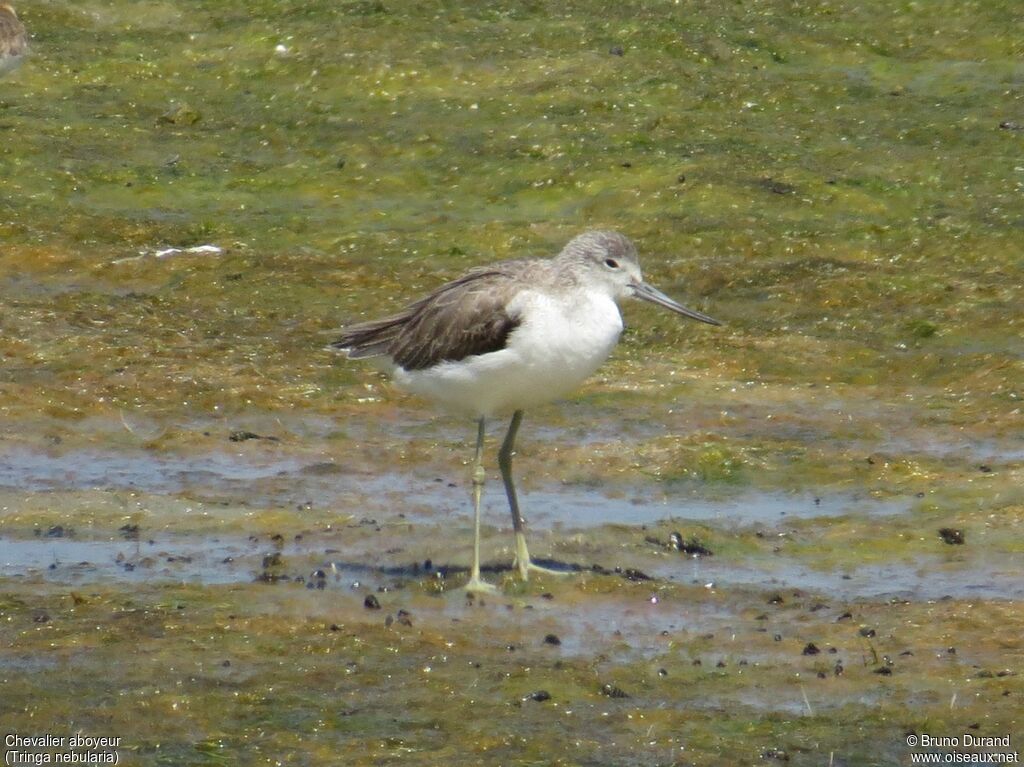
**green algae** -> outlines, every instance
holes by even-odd
[[[974,604],[959,602],[854,606],[853,620],[835,620],[843,605],[821,606],[811,595],[790,596],[771,606],[766,594],[731,595],[749,606],[745,617],[668,631],[661,654],[636,660],[607,632],[589,640],[604,653],[578,656],[541,641],[545,629],[573,622],[572,605],[582,599],[622,612],[645,600],[645,586],[581,592],[561,580],[546,584],[558,609],[543,619],[499,604],[461,609],[456,624],[444,619],[436,600],[398,592],[381,598],[389,612],[399,605],[411,608],[411,625],[386,622],[378,612],[364,611],[356,595],[315,595],[267,586],[144,589],[129,597],[106,588],[75,593],[22,584],[3,605],[5,631],[19,642],[17,652],[5,651],[3,666],[9,726],[28,733],[42,717],[55,716],[85,732],[130,731],[125,755],[147,763],[201,763],[211,752],[221,759],[255,764],[289,758],[325,764],[342,748],[356,765],[446,758],[459,765],[484,759],[521,764],[551,762],[552,746],[572,731],[573,754],[560,751],[562,763],[715,763],[756,758],[775,748],[797,763],[815,763],[832,751],[861,764],[903,763],[906,731],[953,731],[979,721],[983,733],[1014,732],[1022,691],[1017,677],[1001,673],[1008,654],[1020,654],[1019,612],[993,604],[982,615]],[[65,705],[39,699],[36,692],[58,678],[72,699]],[[46,662],[27,676],[13,670],[38,646],[46,646]],[[661,588],[662,606],[693,597]],[[129,645],[139,660],[131,665],[116,662]],[[801,653],[808,642],[821,648],[822,656]],[[96,704],[86,709],[72,702],[86,695]],[[606,684],[620,689],[617,698],[604,693]],[[836,728],[837,717],[857,725]],[[530,698],[543,688],[548,700]]]
[[[1023,508],[1020,181],[1022,24],[1012,3],[565,3],[356,2],[49,3],[18,8],[33,35],[34,56],[0,84],[0,291],[0,433],[5,461],[20,450],[68,466],[96,453],[105,467],[139,455],[156,457],[138,486],[80,479],[12,480],[0,498],[0,531],[8,541],[34,541],[61,527],[72,541],[119,542],[123,525],[159,540],[257,539],[222,583],[190,582],[189,565],[129,581],[47,566],[5,574],[0,592],[0,673],[7,730],[124,736],[127,758],[141,764],[333,764],[343,752],[352,764],[907,764],[906,732],[1019,734],[1021,711],[1019,573]],[[727,324],[701,329],[644,307],[627,306],[625,339],[600,374],[569,402],[528,414],[517,460],[528,515],[531,493],[595,494],[623,502],[623,520],[580,530],[572,521],[535,535],[538,553],[578,565],[650,571],[652,582],[590,572],[522,585],[500,572],[508,596],[470,610],[444,584],[411,572],[410,562],[468,563],[469,522],[463,500],[420,498],[416,487],[439,480],[463,484],[471,434],[383,384],[379,375],[321,351],[338,324],[388,311],[482,260],[551,252],[590,226],[616,227],[637,240],[649,280]],[[690,498],[731,499],[781,492],[867,499],[843,513],[740,523],[686,518]],[[324,590],[254,583],[275,533],[286,537],[281,574],[306,577],[333,555],[350,565],[384,562],[404,575],[350,573]],[[197,479],[177,463],[227,455],[248,468],[278,467],[286,476]],[[411,609],[412,627],[364,609],[355,578],[383,586],[384,614]],[[673,531],[699,538],[715,555],[694,564],[664,544]],[[486,526],[487,561],[511,561],[507,530]],[[664,504],[665,522],[629,525],[629,505]],[[345,487],[345,481],[399,465],[378,487]],[[207,243],[220,254],[158,253]],[[964,546],[943,543],[942,527],[964,531]],[[152,477],[171,466],[184,480],[162,485]],[[232,444],[238,429],[276,438]],[[541,643],[546,632],[563,636],[562,650]]]

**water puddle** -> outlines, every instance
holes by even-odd
[[[74,584],[113,580],[135,582],[181,582],[219,584],[254,580],[268,548],[243,539],[232,540],[184,538],[175,540],[149,541],[79,540],[67,538],[38,537],[34,539],[0,538],[0,577],[38,578]]]
[[[784,518],[836,517],[849,514],[892,515],[908,511],[915,501],[911,498],[878,500],[866,495],[845,493],[822,497],[806,492],[788,492],[744,491],[722,497],[710,498],[702,497],[695,491],[664,492],[650,500],[635,495],[628,498],[609,498],[593,490],[578,489],[571,491],[552,492],[544,490],[525,493],[522,502],[530,511],[529,520],[536,527],[587,527],[608,524],[650,524],[663,520],[687,520],[737,526],[756,524],[773,524]]]
[[[1001,440],[988,439],[982,440],[956,436],[946,440],[935,439],[933,435],[912,438],[891,436],[882,443],[879,450],[899,454],[935,456],[944,459],[958,458],[967,462],[986,462],[995,463],[1016,462],[1024,460],[1024,437],[1017,436]]]
[[[191,456],[144,452],[128,453],[84,450],[50,453],[22,448],[12,448],[0,453],[0,487],[33,491],[103,489],[125,489],[160,494],[182,493],[201,487],[228,492],[252,488],[254,482],[291,475],[300,471],[303,466],[297,459],[282,455],[267,456],[261,460],[255,456],[226,452],[212,452]]]
[[[1024,580],[1020,576],[1019,563],[1007,557],[966,558],[951,562],[939,556],[917,558],[908,562],[887,562],[834,571],[818,569],[792,559],[760,560],[755,564],[732,562],[713,557],[666,563],[651,569],[650,574],[676,582],[702,584],[710,588],[747,586],[760,588],[799,589],[841,600],[886,599],[938,600],[945,597],[988,599],[1024,599]]]
[[[399,471],[383,471],[374,475],[332,462],[299,457],[271,448],[255,451],[220,451],[189,455],[161,453],[82,450],[56,453],[12,447],[0,454],[0,488],[34,492],[94,490],[120,490],[232,502],[247,506],[279,507],[311,502],[322,508],[364,508],[370,515],[386,518],[412,513],[427,514],[468,512],[469,483]],[[590,487],[559,486],[520,489],[525,512],[533,528],[586,527],[608,524],[650,524],[667,518],[739,525],[776,522],[787,517],[808,518],[850,514],[887,515],[904,513],[914,504],[911,498],[878,500],[866,494],[838,493],[820,497],[808,492],[742,491],[709,499],[693,489],[644,488],[643,493],[610,496]],[[485,507],[489,519],[506,522],[507,508],[500,482],[490,482],[485,491]]]
[[[103,581],[207,583],[212,584],[241,583],[265,580],[330,589],[357,586],[396,587],[438,571],[461,583],[466,568],[416,559],[399,545],[381,553],[379,541],[398,542],[393,532],[379,530],[346,544],[341,541],[354,536],[351,530],[301,536],[301,540],[280,544],[264,538],[169,536],[151,540],[80,540],[68,537],[0,538],[0,578],[38,578],[69,584]],[[935,555],[832,571],[818,569],[791,558],[739,562],[718,556],[705,558],[661,557],[655,560],[637,554],[634,566],[656,579],[711,590],[750,589],[798,589],[841,600],[892,598],[935,600],[945,597],[989,599],[1023,599],[1024,587],[1017,564],[1006,557],[960,557],[952,561]],[[510,568],[491,564],[484,567],[492,581]],[[429,540],[445,536],[443,530],[423,530],[416,536]],[[582,573],[592,569],[589,563],[561,563]],[[593,626],[607,624],[600,619]]]
[[[84,450],[53,452],[15,447],[0,452],[0,488],[47,497],[86,491],[134,490],[144,508],[147,494],[164,498],[216,498],[220,502],[212,513],[220,519],[267,510],[296,509],[296,501],[315,500],[316,516],[295,516],[306,528],[276,541],[235,533],[215,534],[188,532],[176,522],[173,535],[165,513],[147,518],[140,540],[96,539],[96,528],[79,538],[73,531],[37,529],[35,537],[0,537],[0,577],[39,578],[63,583],[164,581],[218,584],[251,582],[259,578],[329,588],[362,580],[383,584],[424,577],[430,555],[468,562],[469,494],[466,485],[412,472],[367,473],[261,441],[244,449],[188,455],[151,451]],[[782,520],[853,516],[879,520],[906,513],[916,502],[911,496],[880,500],[863,493],[762,492],[746,489],[709,497],[693,486],[656,485],[610,497],[589,486],[546,486],[526,488],[521,497],[532,529],[540,535],[563,537],[568,530],[598,530],[605,526],[698,522],[726,531],[778,523]],[[631,552],[628,564],[665,581],[711,588],[801,588],[839,599],[890,597],[937,599],[945,596],[1008,599],[1024,598],[1024,586],[1013,563],[967,555],[948,562],[940,556],[867,565],[844,571],[817,570],[804,559],[787,557],[740,559],[717,556],[696,560],[656,553]],[[498,561],[511,557],[492,549],[499,534],[503,545],[510,519],[500,482],[491,482],[486,489],[485,524],[491,527],[489,549]],[[654,634],[674,626],[646,610],[633,616]],[[608,623],[604,618],[581,621],[580,636]],[[592,547],[616,538],[616,533],[587,535]],[[610,547],[592,549],[596,561],[619,555]],[[326,571],[321,583],[307,583],[318,570]],[[461,536],[453,545],[452,528]],[[601,562],[608,569],[622,563]]]

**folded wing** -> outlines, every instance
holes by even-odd
[[[507,310],[507,305],[516,288],[510,276],[499,269],[485,267],[470,272],[459,279],[449,283],[392,317],[360,324],[344,329],[340,338],[330,345],[354,359],[381,356],[388,356],[395,364],[407,370],[424,370],[445,361],[458,361],[470,356],[490,353],[504,349],[509,336],[520,323],[521,319]]]

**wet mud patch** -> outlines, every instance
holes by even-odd
[[[40,449],[16,444],[0,448],[0,492],[97,491],[126,492],[267,507],[301,505],[348,510],[359,508],[390,519],[416,511],[463,508],[468,491],[466,476],[430,476],[418,467],[393,468],[367,465],[365,457],[341,461],[330,453],[300,445],[283,446],[276,437],[268,447],[236,451],[204,449],[200,452],[181,450]],[[526,496],[533,525],[545,528],[560,525],[574,527],[621,523],[646,524],[670,517],[737,524],[772,523],[784,517],[813,517],[852,514],[885,515],[906,512],[916,501],[911,497],[878,498],[864,492],[834,492],[818,495],[807,491],[761,490],[729,487],[710,490],[689,485],[663,487],[613,484],[606,488],[533,483]],[[485,491],[485,503],[497,513],[504,499],[499,482],[492,481]]]
[[[1019,749],[1021,690],[1022,425],[1018,191],[1019,51],[1010,4],[846,4],[841,11],[776,2],[666,6],[505,4],[281,3],[77,3],[55,0],[18,9],[33,36],[34,56],[3,80],[0,119],[4,212],[0,225],[0,415],[0,673],[3,725],[16,732],[122,736],[125,761],[147,765],[211,764],[491,764],[637,767],[722,764],[885,765],[910,763],[909,734],[1008,736]],[[517,462],[535,553],[578,571],[521,585],[512,577],[508,517],[496,478],[488,485],[484,559],[502,595],[469,605],[456,589],[471,553],[466,478],[472,430],[396,393],[377,374],[322,352],[332,327],[388,312],[480,262],[549,253],[589,227],[616,227],[637,240],[650,281],[727,322],[711,334],[635,305],[623,307],[628,329],[610,361],[571,401],[527,416]]]
[[[984,485],[928,495],[789,490],[707,485],[703,498],[692,484],[602,487],[534,482],[522,496],[531,513],[531,550],[567,572],[521,583],[510,569],[513,542],[499,483],[490,482],[484,532],[485,578],[501,587],[500,594],[470,600],[460,590],[471,555],[471,518],[465,486],[432,474],[415,443],[401,472],[341,462],[314,431],[305,442],[247,440],[226,451],[72,449],[6,450],[0,541],[0,665],[13,727],[29,732],[37,721],[73,721],[80,730],[101,732],[116,720],[133,759],[152,764],[232,760],[257,763],[271,753],[327,763],[343,748],[358,754],[355,764],[516,762],[541,763],[570,736],[582,764],[743,763],[753,760],[817,764],[838,753],[851,763],[901,763],[908,731],[1013,732],[1023,703],[1018,531],[1024,508],[1013,501],[1014,470],[980,474]],[[88,713],[46,690],[105,701],[102,712]],[[965,542],[953,546],[939,533],[959,529]],[[991,504],[993,485],[1006,489],[998,507]],[[272,434],[256,420],[247,431]]]
[[[238,448],[213,450],[210,439],[199,437],[202,452],[154,447],[142,450],[54,446],[46,450],[9,440],[0,453],[0,566],[6,576],[70,583],[125,581],[244,583],[258,577],[273,582],[306,583],[313,572],[328,571],[335,580],[393,576],[414,580],[433,570],[456,583],[470,559],[471,519],[466,484],[426,473],[415,457],[397,470],[367,465],[380,446],[353,460],[343,460],[327,446],[325,425],[313,425],[307,439],[243,440]],[[531,481],[521,496],[529,521],[533,554],[574,572],[639,572],[663,582],[712,586],[770,585],[781,588],[811,588],[841,598],[1019,598],[1020,506],[1019,469],[1012,463],[998,472],[977,472],[978,482],[928,493],[884,493],[823,488],[820,492],[685,482],[598,486]],[[485,492],[484,562],[492,574],[505,579],[513,556],[506,503],[499,482],[491,481]],[[943,531],[955,530],[963,543],[953,546]],[[433,434],[428,425],[409,427],[393,426]],[[457,448],[444,447],[440,457],[450,459]],[[404,450],[419,455],[416,442]]]
[[[877,733],[873,750],[894,761],[904,757],[905,731],[978,726],[979,733],[998,733],[1014,726],[1024,693],[1019,676],[1022,628],[1018,611],[996,603],[982,609],[966,601],[839,601],[817,592],[747,588],[720,590],[592,576],[538,580],[525,590],[472,601],[459,592],[433,593],[416,583],[388,589],[368,583],[316,591],[293,584],[138,584],[128,593],[107,582],[80,588],[6,580],[0,608],[0,673],[5,681],[9,725],[22,731],[65,710],[58,700],[38,692],[57,682],[70,695],[90,694],[107,702],[102,709],[74,710],[75,726],[91,731],[126,721],[119,732],[133,756],[147,762],[188,761],[210,750],[228,759],[252,760],[269,751],[323,758],[341,746],[360,750],[366,764],[443,753],[456,764],[521,757],[525,748],[539,759],[571,729],[578,753],[600,760],[659,759],[667,750],[683,752],[700,764],[772,751],[809,764],[831,750],[858,762],[868,758],[861,729],[835,728],[835,717],[852,717]],[[136,662],[117,662],[127,652]]]

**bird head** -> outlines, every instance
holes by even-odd
[[[633,243],[624,235],[610,231],[589,231],[575,237],[565,247],[558,258],[581,261],[588,267],[585,274],[591,285],[606,292],[616,300],[627,298],[636,298],[653,303],[683,316],[716,326],[722,323],[707,315],[685,307],[643,280],[637,252]]]

